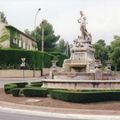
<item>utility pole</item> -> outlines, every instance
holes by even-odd
[[[38,14],[41,9],[42,8],[39,8],[36,13],[35,15],[34,24],[34,31],[36,28],[36,19]],[[33,66],[33,77],[35,77],[35,63]],[[35,33],[35,40],[37,40],[36,36],[37,38],[36,33],[35,31]]]
[[[41,51],[44,52],[44,21],[42,21],[42,29],[41,27],[42,31],[42,42],[41,47]]]

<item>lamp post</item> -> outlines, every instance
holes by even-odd
[[[42,31],[42,40],[41,47],[41,51],[44,52],[44,21],[42,21],[42,27],[41,25],[42,29],[41,27]]]
[[[36,19],[38,14],[41,9],[42,8],[39,8],[36,13],[35,15],[34,26],[34,30],[36,27]]]
[[[42,28],[42,35],[41,48],[41,52],[44,52],[44,21],[42,21],[41,30]],[[36,26],[36,19],[38,14],[41,9],[42,8],[39,8],[36,13],[35,15],[34,28],[35,30]],[[42,67],[41,71],[41,75],[43,75],[43,71],[44,63],[43,64],[44,60],[44,54],[43,54]],[[34,70],[33,76],[35,76],[35,72]],[[36,32],[35,34],[35,40],[36,38]]]
[[[42,35],[41,48],[41,52],[43,53],[42,63],[41,76],[43,76],[43,72],[44,64],[44,52],[43,54],[44,51],[44,21],[42,21],[41,27],[42,31]]]
[[[36,13],[35,15],[34,24],[34,31],[36,28],[36,19],[38,14],[41,9],[42,8],[39,8]],[[33,67],[33,77],[35,77],[35,64]],[[37,40],[37,38],[36,31],[34,35],[35,35],[35,40]]]

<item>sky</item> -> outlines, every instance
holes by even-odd
[[[82,10],[87,18],[88,23],[87,26],[87,30],[92,34],[93,42],[94,44],[97,40],[102,39],[104,39],[107,44],[110,44],[113,40],[113,36],[116,35],[120,35],[120,0],[0,0],[0,11],[4,11],[5,15],[6,15],[8,23],[16,27],[22,31],[26,29],[33,30],[34,28],[35,15],[39,7],[41,10],[38,14],[36,20],[36,25],[39,25],[40,23],[43,19],[47,19],[53,26],[56,35],[60,35],[64,40],[69,42],[70,43],[80,35],[80,24],[76,21],[78,20],[80,16],[79,12]]]

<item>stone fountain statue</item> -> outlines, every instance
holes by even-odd
[[[88,31],[86,27],[87,22],[85,21],[87,20],[85,16],[82,11],[80,11],[80,15],[81,15],[79,19],[78,18],[78,23],[80,23],[80,30],[81,34],[79,35],[77,39],[73,40],[73,46],[71,48],[71,55],[70,59],[65,60],[63,66],[64,71],[75,72],[90,72],[94,71],[95,65],[95,61],[94,54],[95,50],[93,49],[91,44],[92,40],[92,36],[91,35]]]
[[[78,23],[82,24],[80,26],[81,35],[81,39],[85,40],[86,41],[91,41],[92,39],[92,38],[91,34],[87,31],[86,24],[87,24],[86,20],[87,20],[85,16],[82,11],[80,11],[80,15],[81,15],[79,19],[78,18]]]
[[[120,86],[120,79],[119,81],[115,81],[116,77],[115,76],[110,69],[106,69],[106,71],[104,71],[100,69],[101,65],[101,61],[98,59],[97,61],[94,56],[95,50],[92,46],[92,37],[90,33],[88,31],[86,27],[87,21],[86,23],[86,18],[82,11],[80,11],[80,19],[78,19],[78,23],[80,23],[80,30],[81,34],[79,35],[78,35],[77,39],[73,40],[73,43],[70,48],[71,50],[71,55],[69,59],[65,59],[63,65],[62,70],[58,70],[56,66],[53,64],[52,70],[50,73],[50,79],[44,80],[42,80],[43,84],[43,87],[53,88],[71,89],[81,89],[96,88],[94,89],[101,88],[119,88]]]
[[[80,15],[81,15],[79,19],[78,18],[78,23],[80,23],[80,35],[78,35],[77,39],[73,40],[73,43],[70,49],[71,51],[71,55],[69,59],[65,59],[64,61],[62,70],[60,71],[55,70],[55,73],[52,68],[52,71],[54,78],[77,79],[82,79],[86,80],[91,79],[102,79],[102,72],[100,68],[101,66],[101,62],[100,60],[96,60],[94,56],[95,50],[92,46],[92,37],[90,33],[88,31],[86,27],[87,22],[85,21],[87,20],[85,16],[82,11],[80,11]],[[106,75],[108,76],[104,78],[107,79],[108,79],[109,74],[104,75],[106,76]]]

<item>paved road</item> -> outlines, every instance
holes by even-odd
[[[0,112],[0,120],[74,120],[72,119],[68,119],[64,118],[66,119],[62,118],[64,119],[60,118],[54,118],[46,117],[38,116],[26,115],[16,114],[12,113]]]
[[[36,111],[32,111],[28,110],[18,109],[10,108],[0,107],[0,120],[120,120],[120,116],[108,115],[110,116],[104,115],[88,115],[72,114],[56,113],[46,112]]]
[[[73,119],[75,118],[70,118],[68,117],[67,119],[67,115],[63,115],[63,118],[60,114],[60,116],[55,114],[52,114],[52,112],[50,117],[50,113],[40,112],[34,112],[26,111],[22,110],[24,111],[20,110],[16,110],[8,108],[0,108],[0,120],[76,120],[77,119],[78,120],[77,118]],[[85,119],[78,119],[80,120],[84,120]]]

